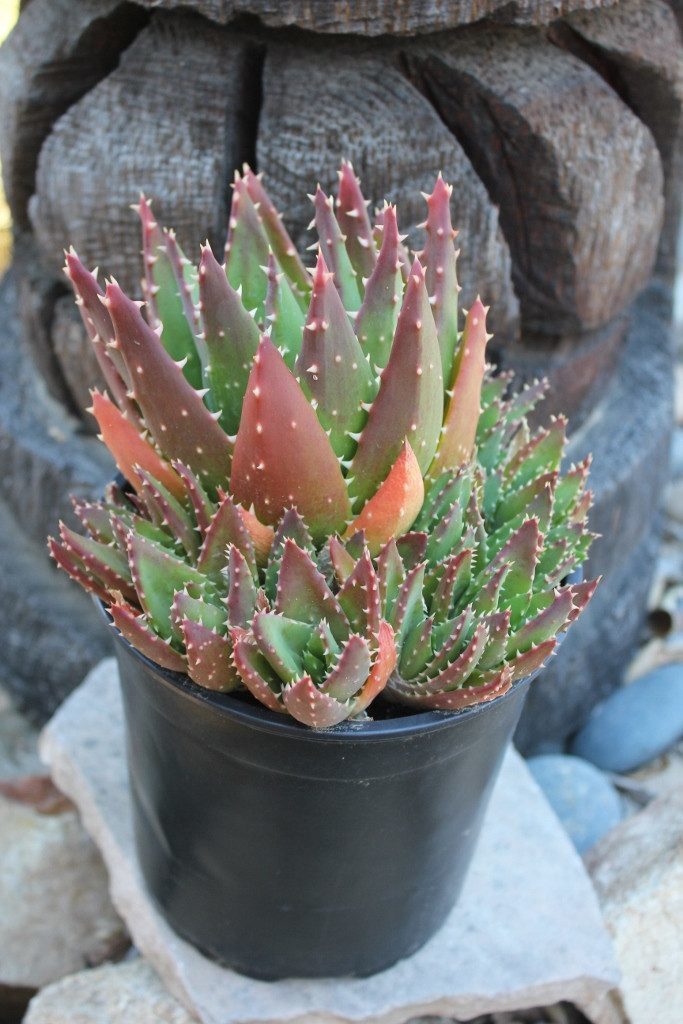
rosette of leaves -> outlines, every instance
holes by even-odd
[[[410,261],[397,227],[395,208],[386,204],[371,221],[351,166],[343,163],[336,203],[318,188],[312,197],[318,240],[315,268],[306,270],[257,174],[236,175],[224,264],[205,245],[196,269],[183,255],[172,232],[159,227],[144,196],[138,206],[143,231],[144,302],[130,300],[113,280],[103,289],[71,250],[65,265],[109,393],[94,392],[91,411],[127,485],[110,485],[102,502],[75,502],[85,536],[61,525],[61,537],[49,543],[58,564],[107,605],[114,625],[133,646],[164,668],[187,673],[198,685],[225,692],[243,687],[267,707],[318,729],[364,714],[377,694],[417,707],[451,709],[494,697],[541,664],[592,595],[594,584],[560,585],[589,550],[587,463],[559,474],[566,429],[562,418],[532,435],[525,418],[544,390],[538,383],[509,398],[507,376],[492,377],[486,366],[486,309],[478,298],[459,327],[455,237],[449,210],[450,189],[440,177],[427,201],[424,249]]]

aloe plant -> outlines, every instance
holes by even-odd
[[[542,664],[591,598],[596,582],[564,585],[565,578],[584,561],[590,545],[588,461],[560,473],[567,424],[560,416],[532,434],[526,417],[545,393],[542,381],[509,395],[510,378],[486,365],[486,308],[478,297],[460,323],[450,188],[440,176],[426,202],[425,247],[409,259],[392,205],[385,204],[372,221],[350,163],[342,164],[336,202],[318,187],[311,200],[318,243],[314,269],[306,270],[260,178],[247,167],[236,177],[223,264],[206,243],[196,269],[182,253],[173,232],[159,226],[145,197],[137,205],[143,236],[144,302],[132,301],[112,279],[103,290],[72,249],[65,265],[109,392],[93,391],[91,412],[127,485],[111,484],[101,502],[74,502],[85,536],[61,525],[61,539],[48,542],[56,563],[106,604],[114,626],[137,650],[164,668],[186,673],[200,686],[219,691],[246,689],[266,707],[318,729],[364,715],[377,695],[418,708],[450,710],[494,698]]]

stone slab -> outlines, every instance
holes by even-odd
[[[77,803],[85,825],[100,848],[110,873],[113,902],[126,922],[136,946],[157,970],[172,993],[204,1024],[269,1024],[276,1021],[311,1024],[370,1021],[374,1024],[395,1024],[425,1014],[468,1019],[483,1013],[531,1007],[566,1000],[578,1006],[596,1024],[609,1024],[615,1019],[607,993],[618,981],[614,958],[593,890],[581,862],[517,753],[509,752],[490,803],[483,831],[460,903],[439,933],[419,953],[372,978],[257,982],[211,963],[171,931],[146,895],[134,852],[121,703],[115,661],[101,663],[63,705],[41,735],[41,753],[61,789]]]

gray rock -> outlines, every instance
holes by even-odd
[[[113,898],[128,926],[136,946],[157,970],[172,993],[205,1024],[227,1024],[303,1020],[394,1024],[424,1013],[468,1019],[478,1014],[566,999],[576,1004],[594,1021],[608,1022],[607,992],[615,982],[611,954],[583,866],[518,756],[510,750],[493,794],[480,840],[459,905],[433,940],[411,958],[372,978],[263,982],[246,978],[210,962],[170,930],[145,892],[135,857],[125,762],[122,712],[115,662],[107,661],[97,668],[62,707],[42,735],[41,752],[61,788],[78,803],[86,826],[100,847],[111,876]]]
[[[93,970],[77,973],[43,989],[31,1002],[24,1024],[113,1024],[193,1024],[196,1020],[170,995],[151,966],[142,958],[131,962],[114,965],[106,965]]]
[[[623,815],[620,798],[611,784],[601,772],[588,762],[576,757],[558,754],[548,754],[528,759],[527,766],[580,854],[589,850],[612,828],[619,823]]]
[[[614,829],[588,856],[586,860],[614,942],[622,973],[620,993],[625,1012],[631,1024],[680,1024],[683,1004],[683,974],[681,967],[683,952],[683,791],[679,788],[667,797],[656,801]]]
[[[0,686],[0,781],[24,775],[38,773],[42,768],[37,749],[38,734],[25,717],[17,711],[8,692]]]
[[[10,986],[39,987],[105,958],[109,950],[118,950],[125,941],[125,930],[109,899],[107,876],[97,849],[85,832],[73,808],[56,813],[42,813],[29,803],[0,796],[0,833],[2,837],[2,857],[0,863],[0,983]]]
[[[571,745],[572,753],[591,762],[604,770],[619,772],[631,771],[652,760],[671,747],[683,734],[683,664],[671,664],[659,668],[617,691],[594,709],[586,724],[575,737]]]
[[[673,433],[671,447],[671,473],[674,478],[683,476],[683,428],[678,427]]]

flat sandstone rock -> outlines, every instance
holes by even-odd
[[[530,1007],[567,1000],[575,1004],[596,1024],[608,1024],[614,1019],[607,993],[618,981],[613,955],[592,888],[580,860],[517,754],[510,751],[493,794],[480,841],[459,905],[438,934],[416,955],[368,979],[290,980],[268,983],[245,978],[206,959],[170,930],[147,897],[135,858],[126,771],[122,712],[115,661],[103,661],[63,705],[43,732],[40,750],[60,788],[78,804],[85,825],[100,848],[110,873],[113,902],[126,922],[137,947],[154,966],[170,990],[203,1024],[253,1024],[278,1021],[351,1022],[372,1020],[374,1024],[394,1024],[425,1014],[468,1019],[483,1013]]]

